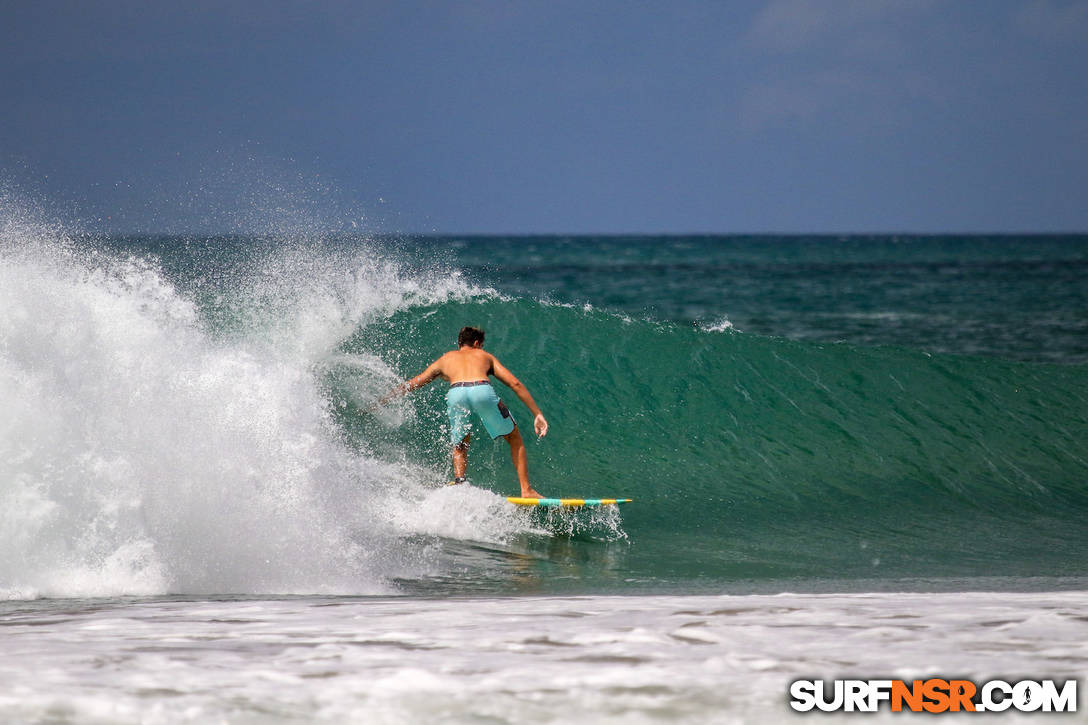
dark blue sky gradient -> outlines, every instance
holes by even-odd
[[[552,233],[1088,231],[1088,1],[961,2],[920,0],[774,0],[759,2],[275,2],[45,2],[0,2],[0,179],[78,216],[87,226],[114,231],[247,231],[291,224],[404,232]]]

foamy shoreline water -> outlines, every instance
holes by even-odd
[[[0,720],[7,722],[104,723],[501,722],[775,722],[798,717],[788,707],[788,684],[795,679],[964,677],[971,679],[1082,678],[1088,668],[1088,591],[1048,593],[806,594],[723,596],[613,596],[478,598],[305,598],[270,600],[42,600],[7,604],[1,619]],[[877,720],[905,717],[885,711]]]

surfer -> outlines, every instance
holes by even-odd
[[[548,423],[526,387],[493,355],[483,350],[484,331],[475,327],[465,327],[460,330],[457,341],[458,349],[446,353],[433,362],[419,375],[403,383],[378,401],[382,404],[428,384],[439,376],[451,383],[446,398],[450,422],[454,483],[466,481],[467,454],[471,436],[470,413],[476,413],[493,439],[502,436],[510,446],[511,456],[521,485],[521,496],[527,498],[542,498],[530,485],[526,451],[519,429],[510,412],[491,386],[489,376],[493,375],[512,390],[534,415],[534,428],[539,438],[547,434]]]

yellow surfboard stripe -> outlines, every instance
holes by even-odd
[[[539,498],[507,497],[507,501],[516,505],[529,506],[561,506],[574,507],[608,505],[616,505],[633,501],[627,498],[621,499],[612,498],[596,499],[556,498]]]

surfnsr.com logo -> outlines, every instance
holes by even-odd
[[[935,713],[954,712],[1000,712],[1012,709],[1022,712],[1077,712],[1077,680],[1067,680],[1060,684],[1054,680],[1024,680],[1012,683],[1001,680],[990,680],[980,685],[968,680],[930,678],[926,680],[872,680],[848,679],[829,682],[822,680],[797,680],[790,684],[790,706],[798,712],[819,711],[876,712],[885,704],[894,712],[906,711]]]

